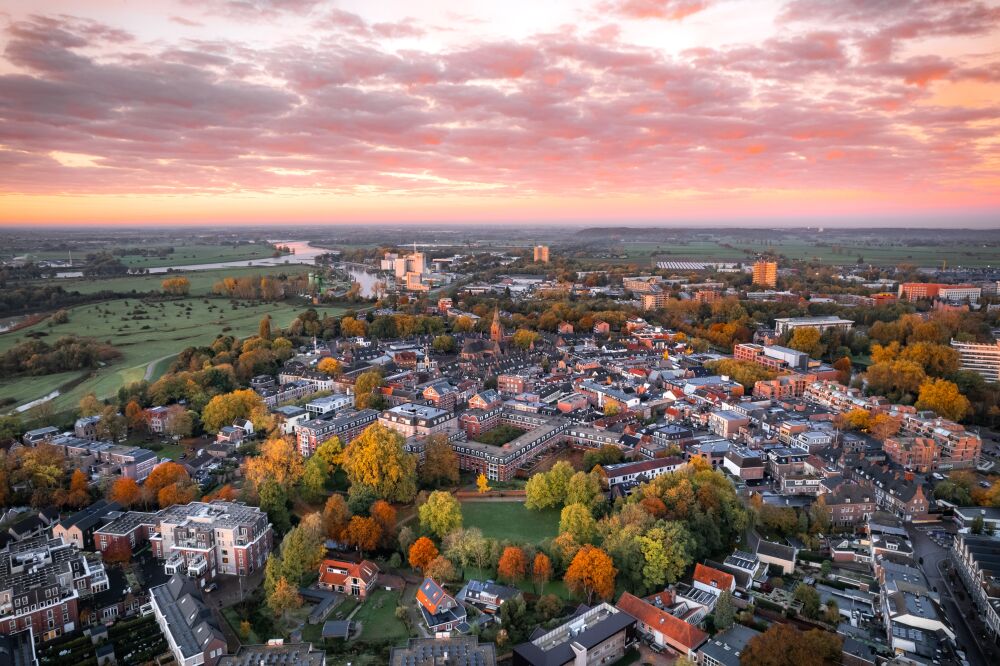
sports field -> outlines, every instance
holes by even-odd
[[[35,332],[47,333],[40,339],[53,341],[63,335],[86,336],[109,342],[122,351],[124,357],[111,365],[94,371],[74,372],[38,377],[24,377],[0,380],[0,400],[13,397],[15,405],[20,405],[58,390],[64,391],[52,404],[56,412],[73,408],[84,394],[93,392],[100,397],[112,396],[124,384],[143,379],[149,365],[153,363],[152,379],[161,375],[169,365],[169,358],[189,346],[210,344],[221,333],[243,336],[254,334],[263,314],[270,314],[276,327],[285,327],[301,312],[310,307],[303,303],[279,304],[232,305],[229,300],[192,298],[179,300],[147,303],[135,298],[113,300],[69,309],[69,322],[49,328],[46,321],[13,333],[0,335],[0,354]],[[340,314],[345,310],[337,307],[319,307],[320,314]],[[80,383],[70,387],[65,386],[75,380]]]

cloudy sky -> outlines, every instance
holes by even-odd
[[[1000,225],[1000,2],[969,0],[430,0],[0,0],[0,223],[205,222],[732,222],[749,221]]]

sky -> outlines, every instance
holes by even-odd
[[[471,223],[801,223],[1000,227],[1000,0],[407,0],[0,0],[0,225],[430,222]]]

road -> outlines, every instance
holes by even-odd
[[[914,555],[922,562],[921,567],[932,589],[940,595],[942,607],[955,632],[957,645],[965,651],[970,664],[985,666],[990,663],[996,663],[989,658],[975,636],[974,630],[968,619],[976,616],[976,611],[966,595],[964,602],[961,597],[956,596],[951,584],[942,568],[950,565],[949,551],[939,546],[929,537],[928,533],[911,525],[908,530],[911,542],[914,548]],[[962,583],[958,581],[957,586],[961,587]],[[940,529],[947,529],[941,524]]]

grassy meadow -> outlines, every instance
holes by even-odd
[[[485,537],[502,540],[506,539],[520,543],[538,543],[547,538],[554,537],[558,534],[560,511],[556,509],[537,510],[528,510],[522,502],[474,501],[462,502],[463,527],[478,527]]]
[[[123,357],[111,365],[93,371],[71,372],[37,377],[29,376],[0,380],[0,399],[13,398],[16,405],[24,404],[58,389],[64,392],[52,402],[56,412],[74,408],[82,396],[91,391],[101,398],[113,395],[121,385],[144,379],[149,365],[153,364],[151,379],[162,375],[169,366],[171,358],[186,347],[209,344],[221,333],[243,336],[254,334],[261,318],[266,314],[270,314],[276,327],[285,327],[308,306],[304,303],[250,304],[232,304],[229,300],[192,298],[148,303],[135,297],[70,308],[68,323],[52,326],[46,321],[8,334],[0,335],[0,354],[6,351],[34,332],[46,333],[42,340],[53,341],[64,335],[86,336],[111,343],[123,353]],[[320,307],[321,314],[341,314],[344,308]]]
[[[294,275],[308,272],[311,267],[301,264],[289,264],[285,266],[249,267],[236,267],[136,276],[127,276],[103,279],[76,278],[48,279],[38,281],[34,284],[61,286],[68,292],[93,293],[104,291],[113,291],[119,293],[160,291],[162,281],[167,278],[184,277],[190,281],[191,296],[210,295],[215,283],[227,277],[241,278],[249,276]]]

